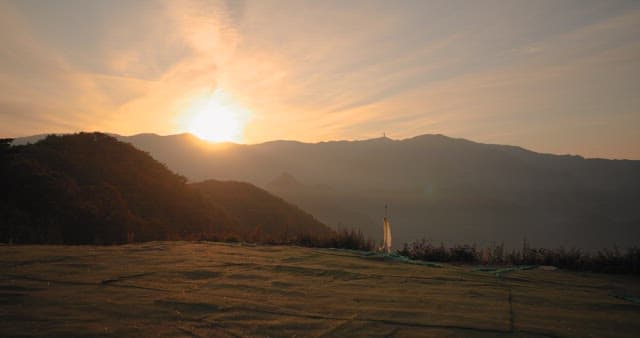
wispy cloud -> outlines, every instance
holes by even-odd
[[[246,130],[247,143],[284,138],[311,141],[373,137],[385,132],[396,138],[431,132],[442,133],[487,142],[516,144],[542,151],[584,154],[590,156],[639,158],[640,135],[628,125],[640,125],[640,43],[640,5],[636,2],[483,1],[478,3],[442,1],[365,2],[195,1],[122,2],[117,5],[109,1],[0,2],[0,56],[0,133],[7,136],[94,129],[126,134],[149,131],[168,134],[185,131],[179,120],[194,98],[222,89],[254,114]]]

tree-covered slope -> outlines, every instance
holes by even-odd
[[[3,142],[1,153],[0,208],[0,240],[4,242],[67,243],[117,243],[132,241],[196,237],[200,238],[236,232],[237,224],[223,211],[185,183],[187,179],[172,172],[148,154],[105,134],[97,133],[81,133],[76,135],[52,136],[34,144],[18,146],[8,146],[7,142]]]
[[[207,180],[203,182],[191,184],[204,194],[214,204],[221,207],[227,214],[231,215],[234,219],[245,232],[252,234],[256,240],[272,239],[277,240],[291,238],[300,235],[326,236],[333,232],[309,214],[295,206],[249,183],[230,181]]]
[[[289,240],[301,235],[328,236],[334,232],[307,213],[259,188],[247,183],[213,181],[188,184],[185,178],[172,172],[148,154],[105,134],[97,133],[81,133],[76,135],[50,136],[34,144],[9,146],[9,140],[3,141],[1,153],[0,241],[23,243],[120,243],[132,241],[179,239],[215,239],[229,237],[251,240]]]

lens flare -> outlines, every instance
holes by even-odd
[[[244,139],[244,130],[250,114],[248,110],[236,104],[228,94],[222,90],[217,90],[211,95],[202,95],[194,99],[183,117],[185,129],[199,138],[213,142],[242,142]]]

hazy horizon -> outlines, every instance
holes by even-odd
[[[0,1],[0,42],[3,46],[0,61],[0,134],[11,137],[37,134],[44,130],[65,133],[83,130],[108,130],[123,135],[151,132],[163,135],[187,132],[212,140],[254,144],[276,139],[292,139],[307,142],[378,137],[385,133],[394,139],[423,134],[445,134],[485,143],[515,145],[545,153],[578,154],[587,157],[640,159],[640,99],[640,3],[631,1],[539,1],[492,1],[477,3],[442,1],[361,2],[177,1],[124,2],[66,1]]]

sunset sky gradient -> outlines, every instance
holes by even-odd
[[[193,122],[185,121],[195,103],[223,93],[241,112],[242,134],[234,140],[251,144],[279,138],[313,142],[340,139],[362,139],[387,135],[396,139],[434,132],[481,142],[519,145],[540,152],[580,154],[589,157],[640,159],[640,1],[173,1],[20,1],[0,1],[0,137],[12,137],[46,133],[102,130],[125,135],[146,132],[169,134],[193,131]]]

